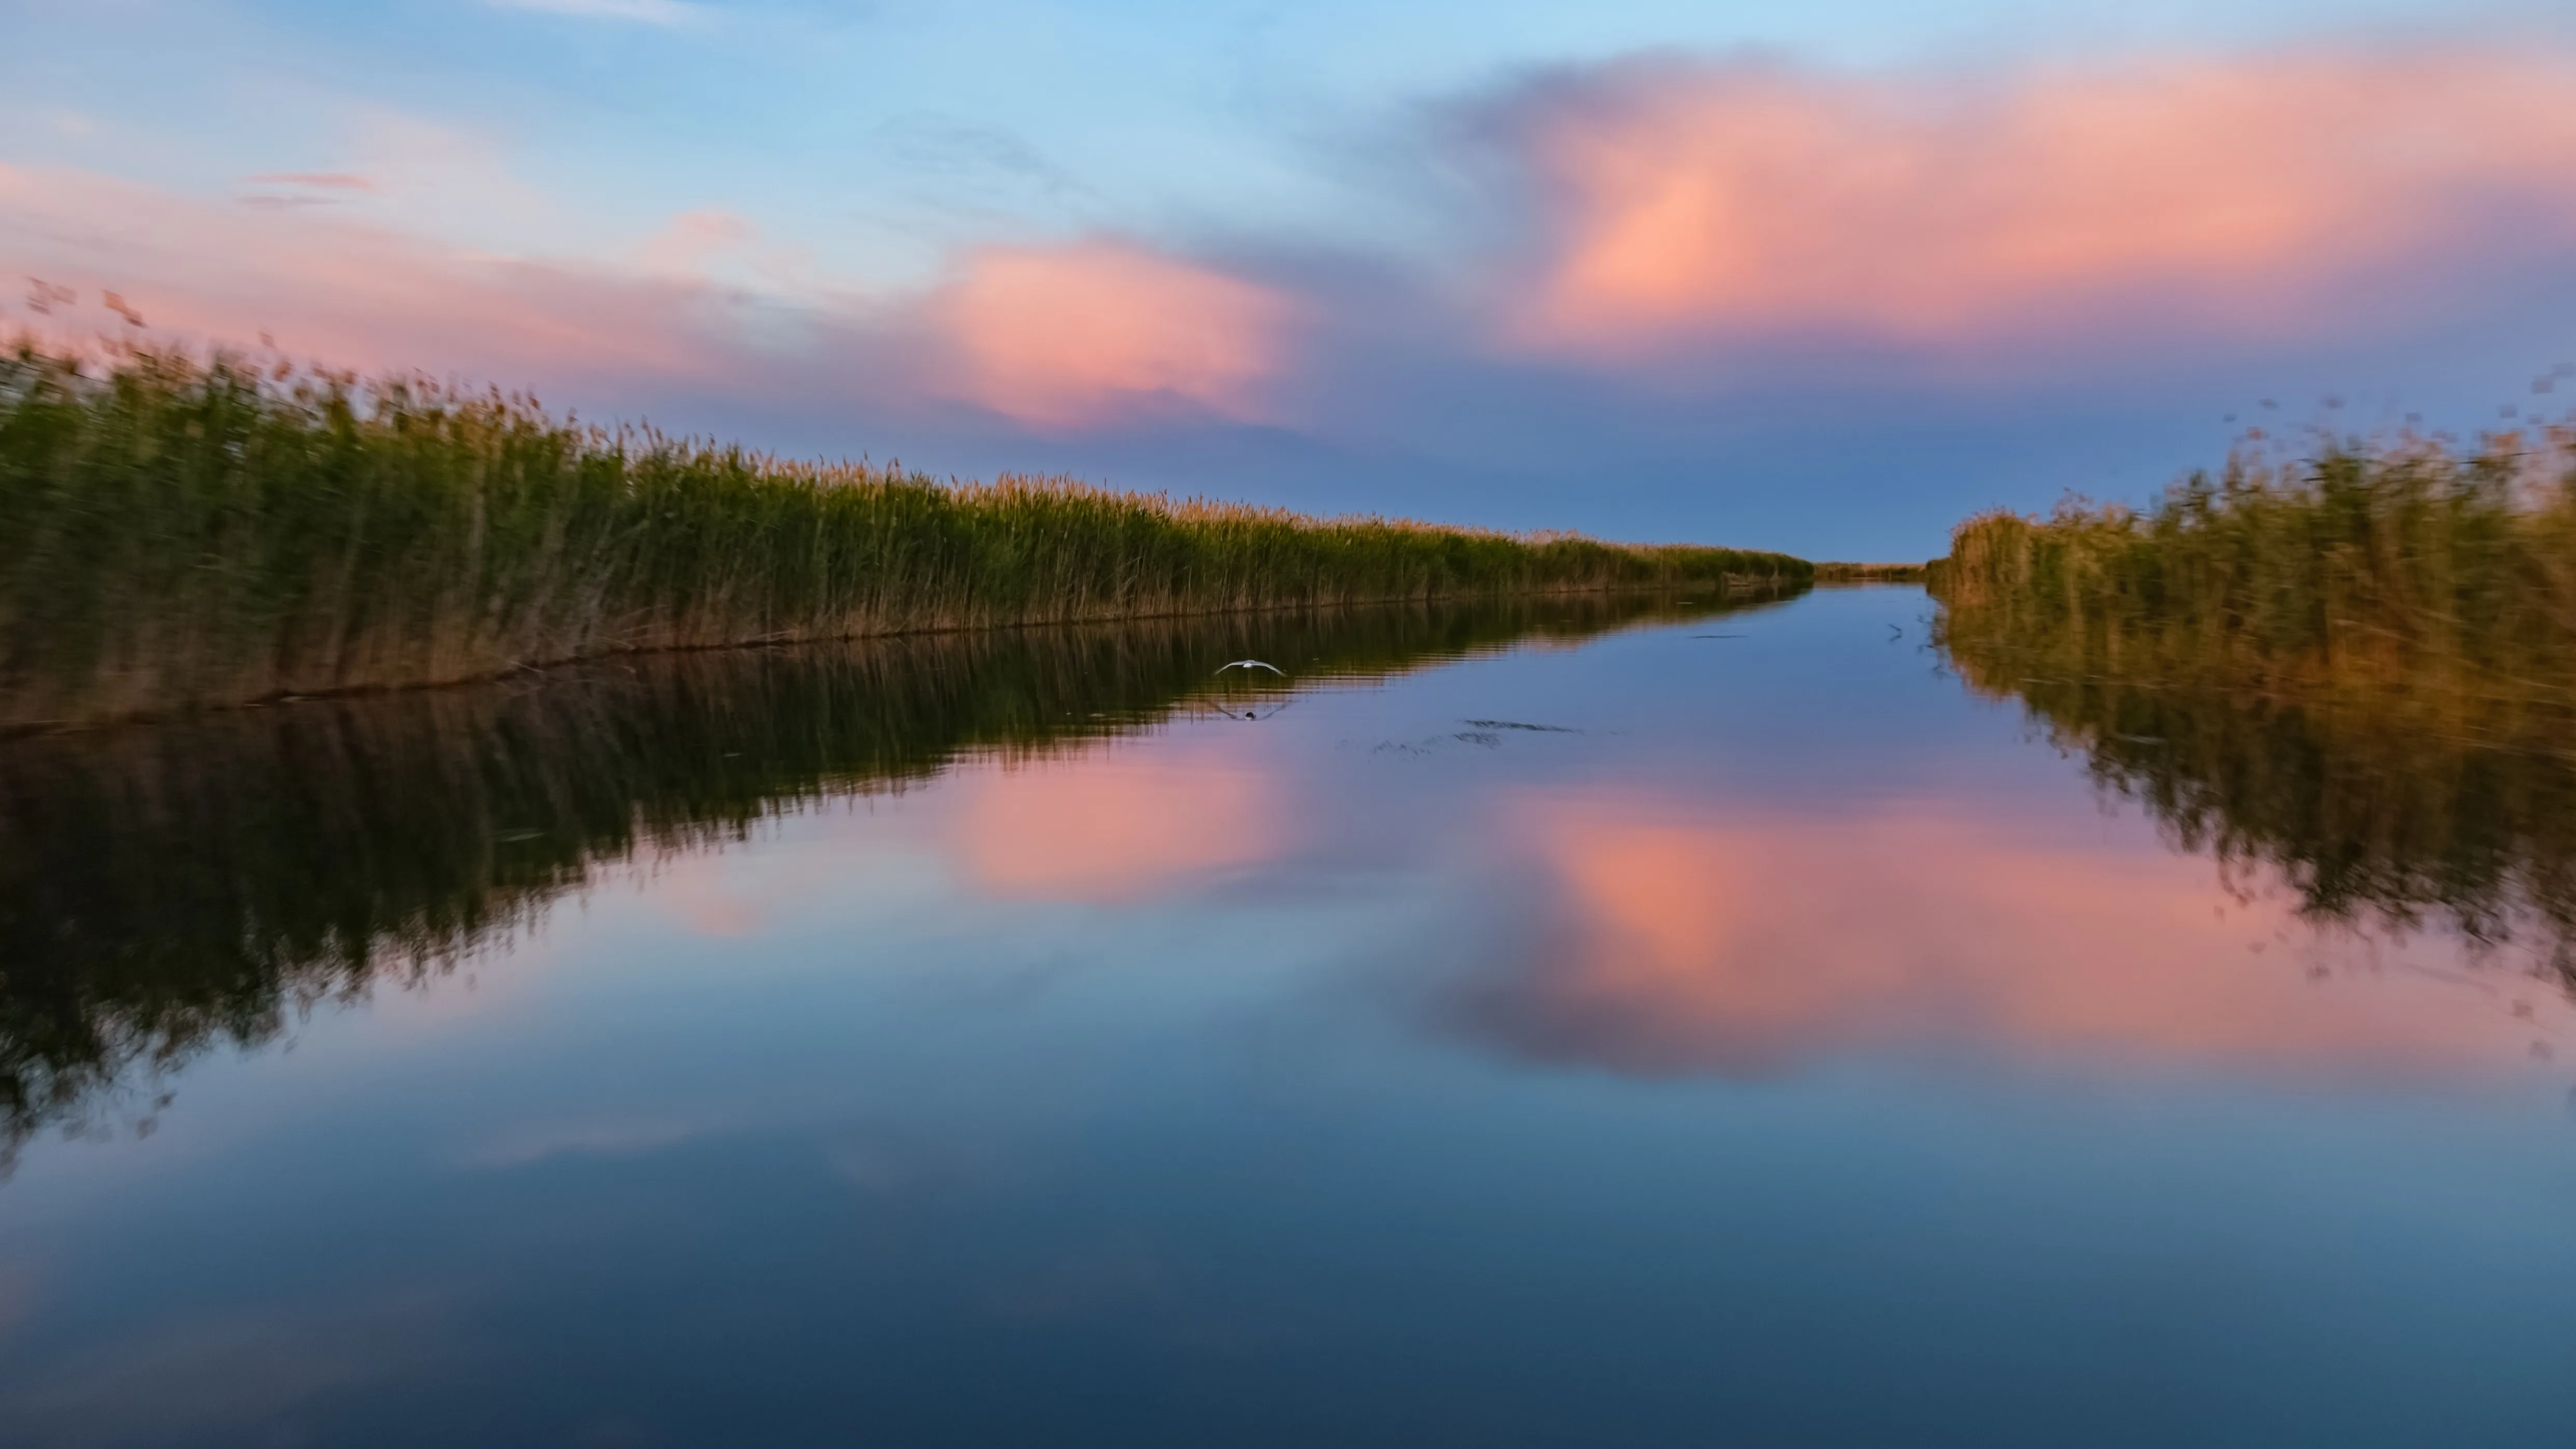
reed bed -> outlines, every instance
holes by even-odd
[[[450,682],[611,653],[1258,609],[1654,586],[1806,583],[1811,566],[1783,554],[1717,548],[1622,546],[1570,535],[1516,535],[1372,517],[1312,518],[1282,510],[1098,489],[1069,479],[1006,476],[990,484],[949,485],[890,466],[803,463],[645,430],[588,427],[521,397],[464,393],[426,380],[258,370],[239,360],[128,352],[93,364],[21,343],[0,366],[0,728],[82,723],[285,696]]]
[[[2310,457],[2293,461],[2239,452],[2217,478],[2196,472],[2144,511],[2070,501],[2046,519],[1992,512],[1960,524],[1932,579],[1950,634],[2009,641],[2049,655],[2051,673],[2152,674],[2285,698],[2365,700],[2382,709],[2488,716],[2499,703],[2564,714],[2576,692],[2576,427],[2562,425],[2490,436],[2469,451],[2410,434],[2378,443],[2329,440]]]

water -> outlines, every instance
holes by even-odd
[[[1669,601],[999,636],[832,652],[640,660],[502,688],[281,708],[185,724],[8,744],[0,755],[0,1076],[15,1165],[0,1189],[0,1440],[12,1444],[2498,1444],[2559,1442],[2576,1402],[2576,1145],[2569,1009],[2542,938],[2321,915],[2295,849],[2217,848],[2093,778],[2101,763],[1944,670],[1919,591],[1867,588],[1727,611]],[[1295,687],[1206,686],[1208,668],[1249,653],[1291,666]]]

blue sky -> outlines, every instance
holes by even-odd
[[[2576,74],[2571,24],[2543,7],[2188,3],[2135,13],[2046,5],[720,3],[673,0],[403,0],[387,4],[0,1],[0,267],[81,294],[38,317],[14,299],[0,324],[119,327],[96,303],[115,288],[168,337],[252,341],[359,366],[421,366],[795,452],[887,455],[939,471],[1029,470],[1311,507],[1778,545],[1819,556],[1924,556],[1968,509],[2044,506],[2066,488],[2133,497],[2220,453],[2267,396],[2289,417],[2483,426],[2576,344],[2576,143],[2549,114]]]

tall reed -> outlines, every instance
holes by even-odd
[[[2443,708],[2466,701],[2522,700],[2536,707],[2564,706],[2576,684],[2576,428],[2562,426],[2491,436],[2467,453],[2413,435],[2378,444],[2330,440],[2311,458],[2288,463],[2239,453],[2216,479],[2196,472],[2144,511],[2069,502],[2044,520],[1995,511],[1961,523],[1932,579],[1950,633],[2016,640],[2053,656],[2053,667],[2117,674],[2151,670],[2287,697],[2367,696],[2384,707]]]
[[[0,360],[0,727],[83,722],[284,695],[454,681],[604,653],[1249,609],[1655,585],[1805,582],[1810,566],[1786,555],[1715,548],[1622,546],[1566,535],[1521,536],[1369,517],[1316,519],[1276,509],[1110,492],[1063,479],[1006,476],[989,485],[948,486],[888,467],[794,463],[732,447],[577,425],[523,398],[456,392],[425,381],[260,373],[238,360],[130,353],[96,366],[23,344]]]

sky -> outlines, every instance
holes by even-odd
[[[2045,508],[2066,492],[2135,501],[2224,454],[2242,430],[2487,429],[2557,407],[2576,361],[2576,18],[2561,6],[2186,0],[2152,7],[1812,0],[1808,4],[1094,0],[386,0],[0,0],[0,328],[258,349],[365,370],[407,369],[534,392],[555,406],[804,455],[892,460],[941,475],[1064,474],[1125,487],[1512,528],[1776,547],[1820,558],[1927,558],[1970,511]]]

